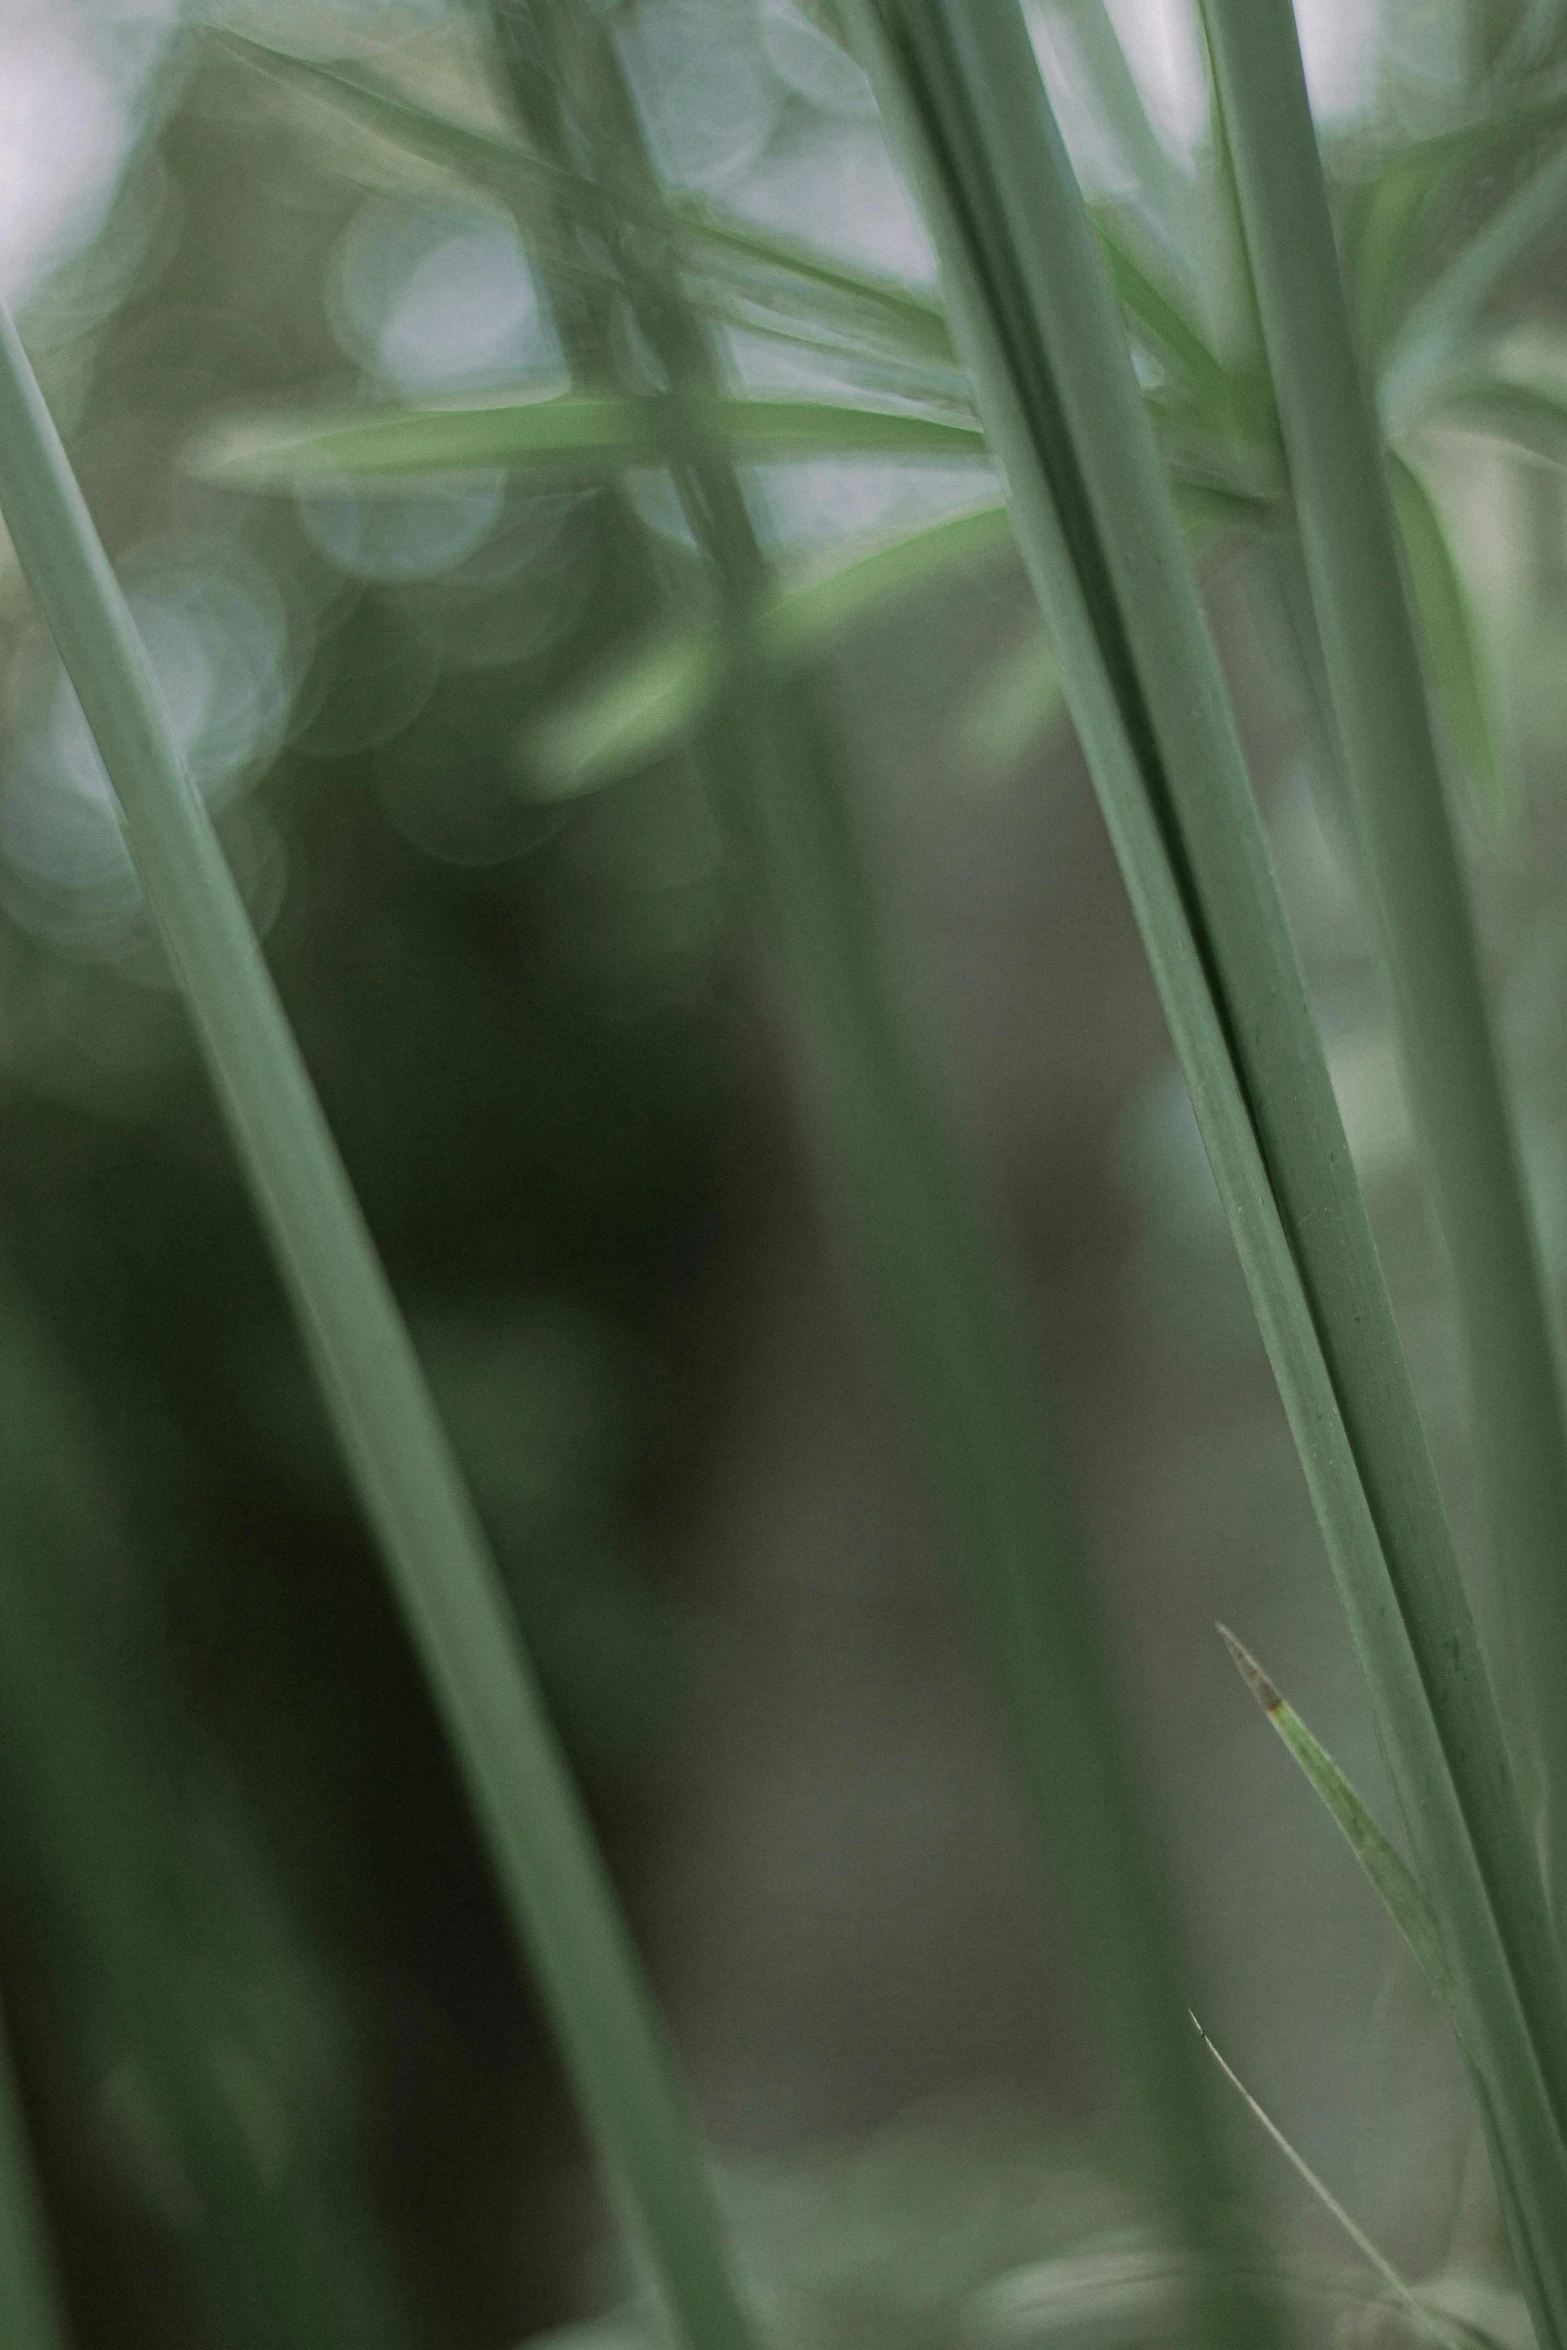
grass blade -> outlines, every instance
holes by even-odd
[[[1567,1717],[1559,1698],[1567,1657],[1567,1418],[1536,1244],[1480,976],[1479,959],[1402,581],[1374,421],[1362,390],[1288,0],[1211,0],[1209,29],[1237,158],[1244,207],[1344,766],[1367,869],[1413,1116],[1452,1262],[1466,1349],[1481,1489],[1505,1590],[1523,1636],[1537,1761],[1547,1787],[1567,1789]],[[1567,1853],[1555,1852],[1555,1888],[1567,1898]]]
[[[1395,450],[1385,455],[1389,491],[1429,676],[1476,818],[1494,834],[1504,829],[1516,808],[1516,789],[1502,749],[1490,675],[1470,602],[1435,502],[1419,473]]]
[[[1329,2214],[1419,2332],[1445,2343],[1449,2350],[1473,2350],[1472,2338],[1425,2305],[1298,2151],[1235,2072],[1195,2017],[1191,2018],[1207,2052],[1254,2117],[1316,2199]]]
[[[987,431],[1005,471],[1022,544],[1146,944],[1310,1484],[1406,1824],[1490,2092],[1500,2161],[1530,2194],[1524,2252],[1536,2263],[1535,2323],[1552,2350],[1567,2340],[1567,2010],[1540,1882],[1376,1256],[1222,684],[1079,195],[1015,6],[967,12],[954,0],[864,0],[863,19],[886,110],[920,186]]]
[[[919,1456],[978,1619],[1030,1825],[1041,1829],[1082,1961],[1082,1982],[1128,2098],[1131,2141],[1164,2227],[1204,2270],[1217,2339],[1256,2344],[1264,2299],[1243,2274],[1250,2242],[1215,2089],[1183,2023],[1189,1976],[1177,1917],[1099,1625],[1092,1578],[1019,1304],[1023,1287],[986,1204],[953,1150],[892,996],[874,908],[828,730],[760,642],[769,581],[726,449],[702,441],[699,397],[680,487],[719,590],[725,678],[707,735],[707,770],[737,876],[752,905],[798,1033],[814,1138],[912,1412]],[[505,25],[526,17],[528,67],[536,73],[544,37],[570,62],[561,78],[596,95],[572,133],[594,153],[612,211],[602,232],[613,241],[616,216],[635,218],[647,162],[603,21],[507,0]],[[672,389],[701,392],[715,372],[698,324],[680,300],[670,260],[639,237],[623,253],[627,300]]]
[[[712,290],[703,280],[791,306],[805,322],[825,302],[827,319],[910,361],[951,370],[954,357],[941,307],[925,293],[894,278],[841,261],[811,244],[730,213],[711,199],[648,189],[635,200],[635,218],[674,237],[698,301]],[[300,88],[390,141],[488,190],[513,208],[535,254],[552,268],[605,281],[604,267],[577,239],[559,234],[562,217],[578,225],[595,214],[599,196],[582,174],[537,153],[519,140],[452,119],[369,74],[278,52],[228,31],[223,44],[289,86]]]
[[[213,426],[190,448],[188,463],[215,483],[250,490],[278,490],[358,476],[389,479],[499,468],[587,482],[668,460],[676,421],[665,398],[572,394],[544,398],[508,396],[439,404],[395,404],[314,414],[272,413]],[[746,462],[849,456],[984,460],[984,438],[974,423],[804,398],[714,397],[703,406],[699,427]]]
[[[58,2304],[50,2259],[45,2245],[43,2216],[24,2130],[20,2100],[3,2026],[0,2020],[0,2321],[9,2350],[67,2350],[67,2335]]]
[[[741,2350],[750,2341],[672,2063],[633,1949],[409,1341],[207,815],[180,762],[145,655],[13,326],[0,311],[0,509],[81,702],[123,811],[127,833],[384,1561],[459,1759],[518,1935],[530,1954],[590,2131],[647,2250],[675,2321],[696,2350]]]
[[[716,624],[659,636],[602,666],[526,730],[517,748],[531,795],[554,799],[598,788],[646,765],[704,724],[723,686],[724,654],[721,628]],[[785,671],[810,662],[846,631],[906,593],[1007,550],[1013,542],[1006,506],[998,501],[931,524],[918,532],[835,557],[810,578],[772,591],[756,616],[760,648]]]
[[[1389,1913],[1434,1992],[1459,2026],[1461,2022],[1432,1907],[1411,1870],[1380,1828],[1342,1771],[1309,1731],[1253,1657],[1225,1626],[1217,1627],[1245,1683],[1330,1814]]]

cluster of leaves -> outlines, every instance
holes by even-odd
[[[1411,138],[1344,136],[1329,155],[1347,282],[1384,424],[1388,473],[1409,579],[1455,766],[1484,824],[1503,824],[1514,796],[1483,636],[1442,509],[1425,439],[1433,432],[1478,433],[1555,466],[1567,461],[1567,360],[1552,320],[1521,322],[1508,297],[1555,220],[1567,182],[1567,100],[1555,48],[1513,50],[1479,85],[1450,99],[1451,120]],[[778,588],[768,633],[782,663],[804,665],[863,618],[1009,540],[1000,498],[986,488],[987,455],[941,308],[930,293],[758,224],[708,198],[664,193],[655,225],[675,243],[687,298],[710,321],[789,342],[857,396],[759,397],[738,388],[714,409],[711,428],[741,463],[863,456],[975,464],[973,512],[811,558]],[[1254,329],[1210,324],[1232,265],[1203,225],[1226,208],[1226,158],[1210,144],[1189,176],[1161,147],[1125,65],[1095,81],[1125,159],[1142,174],[1136,195],[1092,206],[1099,247],[1137,355],[1166,472],[1197,559],[1246,536],[1276,549],[1289,586],[1295,529],[1276,417]],[[264,491],[357,479],[390,483],[493,466],[539,482],[606,480],[656,461],[669,436],[656,400],[614,400],[589,386],[558,397],[487,395],[481,403],[388,403],[322,415],[295,408],[218,421],[190,448],[190,462],[209,478]],[[718,681],[714,631],[686,622],[602,660],[517,747],[527,787],[547,797],[579,793],[643,767],[699,723]],[[439,113],[375,71],[319,65],[246,45],[257,66],[508,206],[529,251],[550,268],[583,269],[581,240],[562,241],[558,224],[592,216],[593,186],[506,136]],[[979,706],[1011,690],[1010,745],[1060,714],[1060,684],[1046,642],[1036,639],[975,689]],[[1110,33],[1093,52],[1120,56]],[[842,38],[837,11],[819,21]],[[1098,0],[1075,16],[1098,21]]]

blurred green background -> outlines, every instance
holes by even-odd
[[[701,592],[666,484],[543,489],[493,474],[395,493],[251,497],[203,480],[183,460],[194,433],[234,407],[566,380],[548,278],[495,203],[228,36],[371,72],[446,114],[509,136],[538,94],[509,8],[253,0],[4,0],[0,5],[0,268],[405,1307],[675,2027],[743,2251],[781,2338],[821,2343],[1019,2339],[1030,2326],[983,2287],[1128,2225],[1092,2063],[853,1270],[822,1217],[789,1009],[760,961],[694,767],[677,749],[605,789],[553,798],[530,765],[528,725],[648,623],[647,577],[683,609]],[[153,938],[90,744],[8,553],[0,553],[0,1974],[80,2348],[501,2343],[612,2305],[630,2288],[423,1689],[376,1569]],[[910,1022],[1006,1207],[1214,1999],[1204,2023],[1365,2223],[1416,2271],[1486,2251],[1486,2220],[1455,2059],[1330,1828],[1269,1748],[1209,1628],[1235,1622],[1363,1787],[1383,1789],[1312,1519],[1126,908],[1010,554],[977,555],[846,631],[820,660],[852,748],[855,811]],[[1557,1291],[1567,1262],[1561,651],[1567,544],[1560,472],[1484,433],[1431,432],[1420,454],[1471,603],[1498,742],[1466,802],[1500,1020]],[[1443,1270],[1412,1159],[1357,897],[1289,615],[1265,552],[1221,545],[1207,576],[1218,628],[1461,1535],[1472,1531],[1461,1399]],[[673,181],[850,257],[922,279],[930,272],[830,12],[794,0],[648,0],[612,9],[659,166]],[[1300,10],[1323,123],[1354,169],[1554,90],[1556,9],[1390,0]],[[895,530],[973,500],[973,471],[820,459],[752,472],[756,509],[783,559]],[[1174,169],[1204,138],[1203,82],[1188,12],[1150,0],[1114,12]],[[1069,0],[1037,12],[1043,56],[1082,170],[1136,207]],[[1555,354],[1567,236],[1546,231],[1512,276],[1491,333]],[[752,386],[833,382],[819,359],[737,328],[727,363]],[[1321,2223],[1260,2138],[1248,2148],[1265,2194],[1303,2242]]]

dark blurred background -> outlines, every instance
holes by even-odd
[[[626,492],[485,479],[399,497],[247,498],[181,464],[194,429],[233,405],[562,379],[546,292],[505,213],[221,37],[247,33],[301,54],[369,63],[448,112],[499,129],[512,119],[483,8],[239,0],[225,13],[172,0],[2,0],[0,270],[222,832],[637,1923],[766,2305],[786,2338],[827,2345],[969,2338],[976,2294],[1061,2244],[1096,2243],[1127,2220],[1044,1888],[853,1269],[839,1256],[799,1122],[790,1008],[759,961],[692,768],[671,754],[644,773],[570,802],[540,798],[517,744],[525,721],[644,618],[622,556],[633,527],[678,583],[693,559],[655,477]],[[450,1763],[336,1458],[93,758],[13,562],[0,552],[0,1969],[80,2350],[204,2350],[245,2340],[481,2350],[613,2305],[627,2281]],[[1257,1648],[1354,1778],[1384,1798],[1316,1534],[1135,936],[1070,735],[993,718],[1030,631],[1022,573],[1008,555],[846,636],[822,666],[852,752],[855,811],[912,1022],[1026,1260],[1040,1340],[1178,1864],[1213,2012],[1202,2018],[1306,2153],[1416,2270],[1460,2247],[1478,2205],[1457,2068],[1348,1862],[1272,1748],[1213,1639],[1222,1615]],[[1436,451],[1456,543],[1495,659],[1518,801],[1473,843],[1506,1039],[1554,1278],[1567,1247],[1559,480],[1473,439]],[[1460,1530],[1473,1534],[1444,1272],[1414,1171],[1361,917],[1320,773],[1320,745],[1267,565],[1220,561],[1209,584],[1283,870]],[[794,0],[652,0],[624,10],[627,52],[661,167],[725,202],[880,265],[928,273],[856,69]],[[1415,133],[1460,86],[1476,11],[1401,0],[1300,10],[1329,126]],[[817,463],[758,476],[756,494],[783,553],[891,526],[973,494],[935,472]],[[1115,10],[1173,157],[1200,136],[1203,87],[1185,11],[1151,0]],[[1115,186],[1118,164],[1056,6],[1040,27],[1085,172]],[[1306,2239],[1317,2225],[1265,2142],[1247,2142],[1263,2191]],[[749,381],[789,379],[777,351],[736,339]],[[1530,300],[1549,307],[1560,240],[1537,254]]]

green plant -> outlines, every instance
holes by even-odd
[[[243,50],[267,75],[501,197],[549,280],[574,383],[570,393],[228,420],[188,453],[207,480],[236,490],[466,474],[579,484],[661,462],[700,558],[701,617],[664,608],[655,558],[623,503],[618,538],[644,625],[517,739],[524,788],[561,799],[631,773],[693,735],[739,879],[806,1043],[807,1095],[835,1206],[878,1301],[956,1548],[966,1558],[1024,1782],[1062,1870],[1116,2060],[1135,2090],[1164,2226],[1195,2255],[1202,2339],[1254,2339],[1272,2322],[1200,2047],[1182,2027],[1180,1937],[1094,1621],[1080,1539],[1043,1439],[1043,1406],[1003,1250],[927,1099],[893,1003],[812,661],[910,587],[957,575],[1007,542],[1003,508],[978,479],[968,510],[776,581],[745,505],[744,462],[847,453],[1000,464],[1048,634],[1031,655],[1035,717],[1069,707],[1092,769],[1302,1455],[1413,1851],[1414,1874],[1364,1834],[1331,1766],[1312,1767],[1401,1923],[1440,1956],[1540,2342],[1567,2342],[1567,2023],[1559,1956],[1503,1738],[1312,1017],[1192,576],[1192,557],[1249,535],[1298,589],[1298,500],[1310,598],[1296,594],[1306,662],[1340,744],[1367,845],[1417,1108],[1469,1323],[1486,1490],[1505,1585],[1527,1629],[1538,1775],[1556,1783],[1549,1698],[1565,1635],[1551,1568],[1567,1483],[1552,1344],[1451,841],[1380,466],[1447,725],[1478,801],[1499,822],[1509,794],[1485,666],[1437,506],[1404,437],[1434,415],[1551,441],[1567,407],[1476,330],[1506,269],[1556,201],[1563,107],[1546,75],[1440,136],[1392,154],[1335,157],[1346,266],[1364,345],[1379,363],[1382,453],[1356,387],[1349,320],[1285,13],[1210,8],[1226,139],[1195,190],[1152,134],[1107,17],[1080,12],[1105,103],[1142,183],[1158,232],[1122,206],[1084,210],[1018,14],[943,0],[869,0],[856,12],[889,123],[920,185],[950,307],[659,186],[620,77],[613,42],[534,6],[495,11],[527,141],[477,130],[374,74]],[[184,778],[137,637],[16,342],[0,377],[0,501],[120,797],[141,874],[582,2100],[672,2311],[693,2341],[741,2342],[748,2331],[658,2029],[385,1280],[372,1255],[235,890]],[[711,322],[740,323],[822,357],[866,399],[754,398],[728,389],[708,338]],[[1234,197],[1246,247],[1229,253],[1241,326],[1212,331],[1189,249]],[[1432,224],[1483,185],[1489,209],[1432,268]]]

